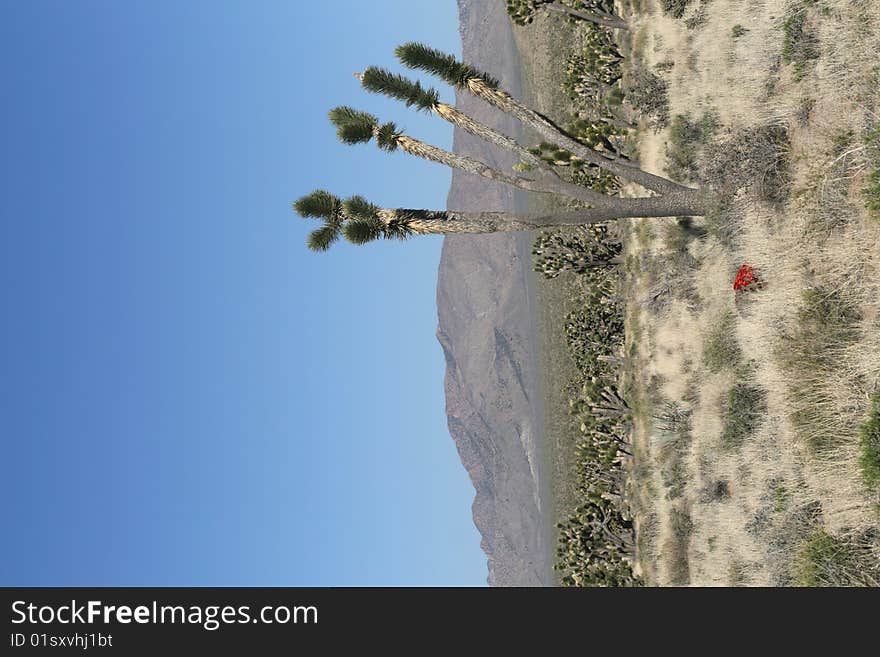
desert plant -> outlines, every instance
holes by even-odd
[[[702,357],[704,365],[710,372],[717,373],[725,369],[735,369],[740,365],[742,357],[735,331],[735,316],[733,312],[727,311],[716,321],[704,341]]]
[[[794,78],[799,81],[806,73],[807,64],[818,58],[820,54],[817,35],[814,30],[808,26],[806,10],[801,7],[796,9],[786,19],[783,24],[783,38],[782,59],[785,63],[794,65]]]
[[[686,10],[690,0],[662,0],[661,4],[664,12],[675,18],[682,18]]]
[[[669,105],[667,84],[662,78],[645,68],[637,68],[632,73],[627,81],[626,88],[626,96],[629,103],[647,117],[652,127],[656,130],[667,126],[669,115]]]
[[[522,215],[500,212],[463,213],[448,211],[381,209],[356,196],[345,203],[321,189],[294,203],[294,209],[304,217],[321,219],[326,224],[309,236],[309,247],[325,251],[341,234],[356,244],[381,238],[404,237],[417,234],[480,233],[514,230],[531,230],[555,226],[599,223],[622,217],[651,217],[702,214],[709,199],[705,193],[650,173],[582,144],[549,120],[501,90],[498,81],[449,55],[417,43],[407,43],[395,51],[403,63],[411,68],[431,72],[456,87],[470,92],[535,129],[540,135],[588,163],[653,191],[657,195],[632,198],[613,197],[571,184],[551,175],[535,177],[499,171],[481,162],[414,139],[400,131],[393,122],[380,123],[376,116],[342,105],[330,111],[330,119],[337,128],[337,135],[343,143],[354,144],[375,141],[380,148],[391,152],[399,148],[410,154],[528,190],[549,193],[563,193],[589,204],[589,208],[575,212]],[[382,70],[376,68],[362,78],[374,89],[399,98],[412,105],[435,111],[438,103],[436,92]],[[491,130],[486,137],[513,149],[519,149]],[[313,213],[316,199],[332,199]],[[472,126],[479,133],[483,128]]]
[[[875,490],[880,489],[880,393],[874,393],[868,418],[860,428],[860,437],[859,441],[860,451],[859,464],[864,481],[869,488]]]
[[[802,586],[869,586],[873,587],[880,586],[880,568],[876,554],[872,547],[870,537],[858,536],[835,536],[822,529],[816,529],[813,533],[803,544],[796,556],[794,564],[796,584]]]
[[[583,21],[610,28],[627,30],[628,26],[625,21],[613,13],[614,9],[613,2],[605,2],[601,0],[581,1],[574,0],[573,4],[577,6],[577,8],[558,0],[506,0],[507,12],[513,22],[520,25],[526,25],[532,22],[539,11],[544,11],[559,14],[572,19]]]
[[[699,174],[698,157],[703,147],[710,140],[717,130],[719,125],[718,115],[711,111],[705,113],[697,120],[692,119],[689,114],[679,114],[672,118],[669,128],[669,138],[666,148],[666,153],[668,161],[667,171],[673,179],[681,181],[698,180]]]
[[[608,228],[603,225],[594,225],[567,232],[544,232],[535,241],[532,252],[534,257],[535,271],[542,273],[546,278],[555,278],[564,272],[583,273],[598,267],[611,267],[622,263],[621,253],[622,245],[618,240],[608,238]]]
[[[728,447],[737,447],[749,436],[757,430],[767,410],[765,393],[758,387],[743,381],[738,381],[730,390],[723,404],[722,413],[723,428],[721,438],[724,445]]]

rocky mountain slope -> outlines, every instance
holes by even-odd
[[[550,506],[543,474],[541,399],[539,390],[537,342],[531,316],[531,234],[497,234],[481,236],[450,236],[445,238],[438,276],[437,300],[439,323],[437,335],[445,354],[447,367],[445,386],[449,429],[476,490],[472,513],[488,558],[488,584],[495,586],[536,586],[553,584],[551,548],[547,512]],[[501,79],[505,87],[518,94],[518,58],[503,1],[459,0],[460,24],[464,58]],[[523,204],[513,190],[472,175],[454,172],[447,207],[458,210],[513,209]],[[466,133],[455,130],[454,151],[479,158],[499,168],[508,169],[516,163],[515,156],[492,147]],[[457,106],[481,121],[516,137],[518,124],[466,93],[458,94]]]

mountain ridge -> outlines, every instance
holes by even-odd
[[[476,491],[472,512],[488,562],[488,584],[495,586],[541,586],[553,584],[547,510],[549,503],[543,472],[541,402],[535,332],[532,322],[531,251],[532,233],[445,236],[437,278],[438,338],[446,359],[446,406],[449,430]],[[519,92],[518,57],[503,3],[475,0],[458,0],[463,59],[501,79],[504,86],[515,94]],[[513,210],[523,207],[523,198],[512,189],[460,171],[454,171],[446,207],[456,210]],[[453,151],[478,158],[497,168],[509,170],[517,161],[516,157],[456,128]],[[476,119],[515,138],[521,132],[516,122],[467,93],[456,93],[456,106]]]

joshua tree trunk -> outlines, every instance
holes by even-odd
[[[554,2],[543,5],[543,8],[549,11],[565,15],[599,25],[614,29],[629,30],[628,24],[624,20],[617,16],[596,10],[589,12],[579,11],[560,3]]]
[[[436,114],[455,125],[487,142],[508,150],[516,154],[525,163],[535,168],[558,177],[548,164],[511,138],[476,121],[449,104],[440,102],[433,108]]]
[[[419,85],[410,82],[381,69],[370,67],[364,73],[354,73],[366,89],[410,101],[415,95],[421,101],[420,106],[431,111],[438,116],[487,142],[508,150],[514,153],[525,163],[554,177],[560,176],[545,162],[510,137],[481,123],[454,107],[438,100],[432,96],[433,90],[427,92]]]
[[[597,206],[603,206],[621,199],[614,198],[565,181],[557,177],[536,179],[510,174],[493,168],[481,162],[434,146],[402,134],[394,139],[401,149],[412,155],[426,159],[529,191],[543,193],[560,194]]]
[[[468,212],[401,209],[384,209],[379,212],[380,220],[386,224],[395,222],[416,234],[446,234],[489,233],[505,231],[523,231],[543,229],[554,227],[593,224],[625,217],[657,217],[691,215],[701,215],[704,211],[704,200],[694,189],[687,192],[658,197],[638,198],[610,198],[611,203],[590,209],[552,214],[520,214],[501,212]]]
[[[564,132],[548,119],[516,100],[503,90],[494,88],[477,76],[467,79],[467,87],[472,93],[531,127],[549,142],[554,143],[589,163],[599,166],[613,174],[636,183],[650,190],[663,194],[675,193],[693,190],[656,175],[645,172],[630,164],[608,158],[579,142]]]

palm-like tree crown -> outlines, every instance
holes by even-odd
[[[412,81],[398,74],[392,73],[386,69],[375,67],[368,67],[361,76],[362,84],[367,90],[385,95],[402,101],[408,106],[414,106],[421,110],[430,111],[439,103],[439,92],[432,88],[423,88],[418,81]]]
[[[451,85],[457,87],[465,87],[469,79],[478,78],[493,89],[499,86],[499,81],[485,73],[469,65],[459,61],[452,55],[416,42],[409,42],[399,46],[395,50],[395,54],[402,63],[410,68],[425,71],[441,78]]]
[[[353,196],[344,200],[324,190],[316,190],[292,203],[294,211],[304,218],[322,219],[325,225],[308,234],[307,245],[310,250],[321,252],[328,250],[341,235],[353,244],[360,244],[379,239],[406,239],[412,232],[405,217],[393,217],[389,220],[382,220],[381,209],[360,196]]]
[[[331,122],[336,126],[339,139],[349,145],[368,142],[375,136],[379,147],[389,151],[397,149],[397,139],[399,135],[395,123],[389,122],[379,125],[379,119],[371,114],[357,110],[348,106],[340,106],[331,110],[328,115]]]

